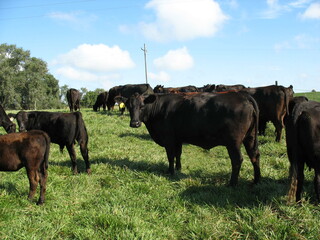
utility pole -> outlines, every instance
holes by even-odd
[[[146,84],[148,84],[147,73],[147,63],[146,56],[147,50],[145,45],[144,43],[144,48],[142,48],[140,49],[144,52],[144,56],[145,68],[145,72]]]

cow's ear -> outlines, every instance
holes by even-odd
[[[153,103],[156,99],[156,95],[152,94],[147,96],[144,98],[144,104],[148,104]]]

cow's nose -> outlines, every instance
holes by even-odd
[[[141,122],[139,121],[131,121],[130,123],[130,127],[135,128],[137,128],[141,126]]]

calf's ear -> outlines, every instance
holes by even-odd
[[[147,96],[144,98],[144,104],[148,104],[153,103],[156,99],[156,95],[152,94]]]

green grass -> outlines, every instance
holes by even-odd
[[[267,135],[259,138],[261,157],[261,183],[252,185],[253,169],[243,148],[244,161],[240,172],[239,185],[234,188],[227,186],[231,171],[231,164],[225,147],[217,147],[207,151],[191,145],[184,145],[182,156],[182,171],[172,177],[166,174],[168,165],[165,150],[152,141],[144,125],[137,129],[129,128],[129,115],[119,116],[117,111],[110,114],[94,112],[90,109],[81,109],[89,134],[89,152],[92,168],[92,175],[85,174],[85,166],[78,147],[77,152],[80,174],[74,176],[71,172],[71,163],[66,150],[61,154],[57,145],[51,144],[46,200],[42,207],[35,204],[40,189],[33,202],[27,201],[28,181],[24,168],[17,172],[0,172],[0,239],[217,239],[320,239],[320,208],[314,205],[315,197],[313,186],[313,171],[306,171],[302,205],[287,204],[286,197],[288,186],[288,163],[284,136],[279,144],[275,142],[274,127],[269,123],[267,130]]]

